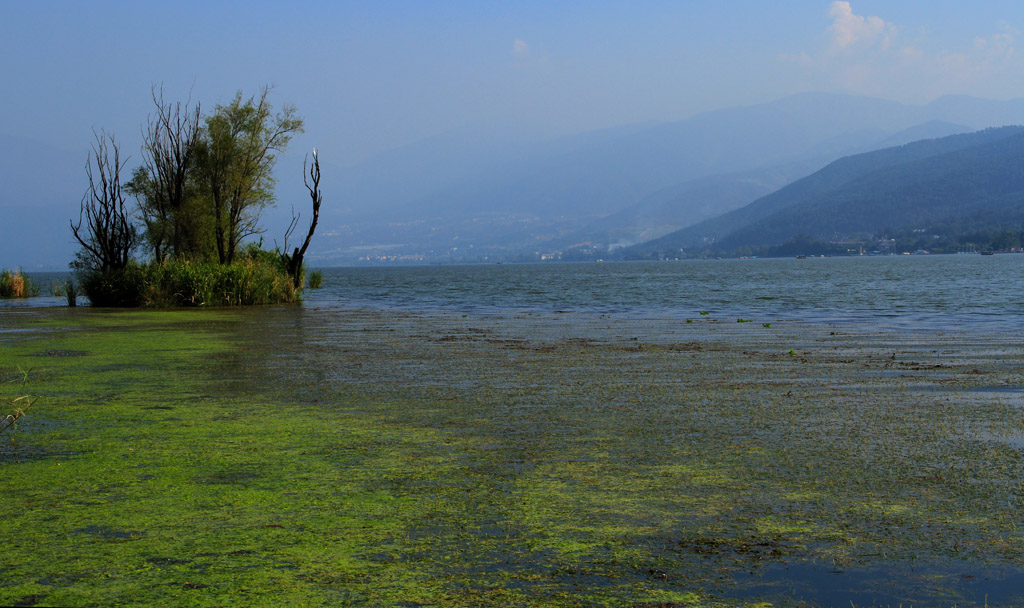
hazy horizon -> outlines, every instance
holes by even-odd
[[[1024,8],[999,3],[909,2],[904,3],[815,1],[794,3],[744,2],[740,3],[606,2],[579,8],[533,1],[500,8],[468,2],[444,3],[443,7],[411,3],[311,3],[304,12],[270,3],[176,3],[173,9],[154,3],[4,3],[0,45],[6,92],[0,103],[9,121],[0,131],[69,150],[87,150],[93,127],[116,133],[132,149],[151,106],[150,87],[163,85],[170,99],[194,98],[208,107],[228,101],[236,91],[253,92],[263,84],[275,85],[273,101],[295,103],[308,129],[296,146],[316,145],[341,167],[452,129],[497,128],[536,138],[642,122],[680,120],[701,112],[768,101],[801,92],[850,93],[921,105],[949,93],[1003,99],[1024,96],[1024,65],[1014,50],[1024,19]]]
[[[295,103],[307,131],[294,139],[288,155],[297,159],[315,145],[330,166],[349,167],[435,136],[456,133],[502,141],[539,141],[625,125],[677,121],[714,110],[764,103],[801,93],[818,92],[874,97],[918,106],[949,94],[999,100],[1024,97],[1024,59],[1014,49],[1024,23],[1024,8],[1000,3],[911,2],[845,1],[819,0],[785,4],[757,1],[733,3],[601,2],[582,7],[537,1],[499,7],[475,2],[426,3],[312,3],[300,9],[267,2],[155,3],[8,2],[0,6],[0,64],[5,75],[0,136],[20,138],[85,160],[95,128],[117,135],[131,168],[139,162],[140,130],[152,108],[151,89],[162,86],[168,99],[200,101],[206,111],[231,99],[237,90],[249,94],[271,84],[273,104]],[[14,193],[46,183],[46,159],[39,159],[38,168],[15,176]],[[0,200],[0,210],[17,206],[17,200]],[[345,203],[373,208],[374,200]],[[65,206],[77,209],[77,197]]]

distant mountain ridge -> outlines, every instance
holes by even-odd
[[[821,239],[877,232],[886,227],[896,228],[970,214],[1003,213],[1012,208],[1024,208],[1024,126],[986,129],[982,131],[914,142],[909,144],[842,158],[809,176],[765,196],[744,207],[645,243],[626,253],[633,255],[648,255],[652,252],[704,249],[730,251],[739,248],[778,244],[800,235]]]
[[[931,137],[1024,121],[1024,100],[997,102],[958,97],[943,98],[925,106],[909,106],[891,101],[843,95],[808,93],[757,105],[707,112],[683,121],[630,126],[534,144],[489,141],[490,148],[500,150],[502,161],[487,164],[488,156],[466,142],[430,155],[432,164],[447,165],[471,156],[474,169],[414,196],[393,196],[361,188],[360,169],[345,174],[347,192],[381,201],[375,220],[372,213],[326,215],[326,225],[335,227],[339,236],[324,243],[325,259],[341,259],[347,254],[372,256],[374,252],[402,255],[424,254],[423,259],[462,261],[533,255],[586,243],[597,249],[631,244],[693,224],[747,203],[842,156],[926,137]],[[377,187],[408,188],[402,175],[423,175],[423,170],[408,171],[400,164],[377,165],[371,160],[362,169],[374,166]],[[427,150],[405,157],[406,162],[421,159]]]
[[[562,239],[556,246],[580,241],[601,243],[613,249],[653,239],[744,206],[749,203],[815,171],[840,155],[841,150],[851,153],[879,149],[927,138],[935,138],[972,131],[969,127],[938,121],[932,121],[892,134],[880,134],[874,130],[857,133],[864,140],[857,144],[852,137],[842,138],[843,146],[837,140],[829,140],[813,148],[816,154],[805,159],[762,169],[727,175],[718,175],[691,180],[651,195],[637,204],[588,224],[585,228]]]
[[[529,145],[489,141],[489,145],[504,152],[496,167],[457,181],[399,206],[404,210],[428,209],[436,215],[467,213],[486,205],[523,213],[570,215],[605,215],[637,203],[656,192],[697,178],[756,170],[802,160],[821,157],[836,158],[857,151],[905,129],[936,120],[926,106],[908,106],[884,100],[852,96],[807,93],[764,104],[707,112],[683,121],[629,126],[592,133],[563,137],[555,141]],[[468,138],[458,145],[466,150],[458,155],[481,164],[480,151]],[[1024,123],[1024,100],[1007,113],[1017,115]],[[425,153],[418,157],[437,164],[443,155]],[[392,178],[410,173],[389,163]],[[966,123],[965,131],[997,124],[982,121],[980,125]]]

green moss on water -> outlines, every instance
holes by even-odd
[[[964,395],[914,390],[902,376],[865,374],[889,369],[891,350],[868,335],[829,344],[776,323],[771,333],[745,325],[684,325],[647,336],[639,349],[630,329],[597,322],[429,317],[281,310],[152,311],[40,310],[5,315],[0,326],[0,405],[27,393],[40,399],[14,431],[0,436],[0,539],[0,604],[88,605],[619,606],[757,606],[764,598],[741,599],[750,576],[771,564],[959,563],[1009,565],[1020,557],[1020,454],[984,437],[1013,437],[1024,432],[1012,403],[968,401]],[[996,355],[953,364],[946,372],[967,387],[980,381],[970,370],[998,365]],[[806,360],[787,356],[781,344],[793,344]]]

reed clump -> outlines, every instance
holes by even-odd
[[[308,281],[308,287],[311,289],[318,289],[322,287],[323,273],[319,270],[315,270],[310,273]]]
[[[12,270],[5,269],[0,272],[0,298],[25,298],[38,294],[38,289],[30,280],[26,275],[19,270],[12,271]]]
[[[79,278],[79,287],[94,306],[111,307],[176,307],[239,306],[289,303],[297,301],[300,295],[285,267],[275,253],[251,247],[232,264],[183,260],[169,260],[162,263],[145,263],[131,262],[123,269],[85,272]]]

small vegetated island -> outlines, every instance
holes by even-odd
[[[198,102],[166,102],[162,90],[153,88],[154,110],[143,127],[142,163],[125,176],[126,165],[114,136],[98,130],[86,167],[88,186],[77,221],[71,220],[71,229],[81,248],[72,264],[81,290],[95,306],[141,307],[245,305],[293,302],[297,300],[306,280],[303,259],[316,228],[321,203],[319,159],[315,150],[304,166],[304,180],[312,205],[312,215],[304,241],[289,252],[288,241],[300,219],[294,215],[281,247],[270,250],[262,248],[261,211],[275,203],[273,167],[295,134],[303,132],[303,123],[294,106],[285,104],[276,113],[268,100],[269,86],[250,97],[237,93],[230,103],[215,106],[212,112],[204,114]]]

